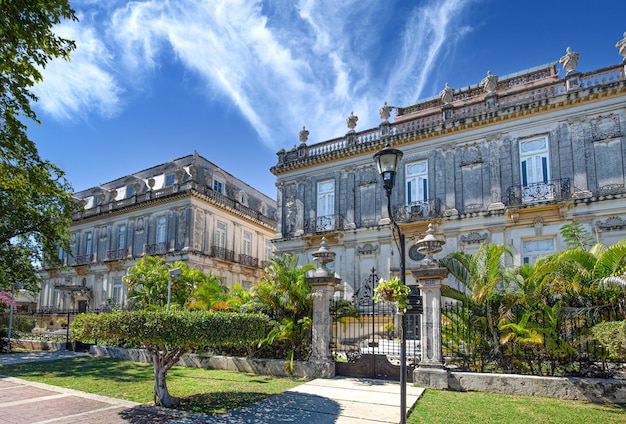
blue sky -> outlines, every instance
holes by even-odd
[[[493,0],[387,1],[373,0],[342,1],[288,0],[262,1],[241,0],[75,0],[71,2],[81,22],[60,24],[56,32],[78,43],[70,63],[55,60],[44,69],[44,82],[35,88],[40,100],[35,107],[42,125],[29,124],[29,136],[38,144],[41,156],[60,166],[77,192],[198,151],[202,156],[275,199],[275,178],[268,169],[276,163],[276,151],[299,144],[298,131],[305,125],[310,132],[308,145],[346,134],[345,120],[352,110],[359,118],[357,132],[379,124],[378,110],[384,101],[401,107],[438,94],[447,82],[455,89],[478,83],[488,72],[501,76],[558,60],[569,46],[581,55],[577,70],[584,72],[622,62],[615,45],[626,30],[626,0],[607,0],[597,4],[584,1]]]

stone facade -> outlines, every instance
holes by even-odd
[[[42,312],[107,310],[113,304],[126,306],[126,291],[121,278],[143,255],[162,255],[168,262],[184,261],[191,267],[220,276],[224,285],[231,286],[237,282],[248,288],[256,282],[264,265],[273,253],[272,239],[275,233],[276,202],[196,153],[75,194],[75,198],[84,204],[84,210],[75,214],[71,228],[71,252],[60,252],[67,270],[48,270],[42,273],[42,288],[38,301],[38,310]]]
[[[562,225],[576,220],[607,245],[625,237],[626,157],[626,139],[622,128],[626,128],[626,82],[622,64],[586,73],[560,71],[558,61],[510,75],[498,76],[490,74],[489,90],[479,83],[452,92],[444,101],[438,96],[404,107],[396,107],[393,122],[384,119],[378,127],[355,132],[353,128],[343,137],[308,145],[304,142],[290,151],[281,150],[272,171],[277,178],[277,230],[275,245],[278,251],[298,253],[302,263],[310,262],[322,236],[326,237],[329,249],[337,255],[331,268],[344,280],[345,296],[358,289],[374,267],[382,278],[399,273],[400,261],[390,227],[382,181],[372,156],[387,144],[403,152],[391,198],[393,214],[407,240],[407,283],[416,284],[411,272],[418,269],[423,259],[412,244],[424,235],[430,223],[435,225],[437,237],[447,241],[439,257],[456,250],[474,252],[482,241],[513,246],[515,264],[534,261],[539,256],[565,248],[560,232]]]

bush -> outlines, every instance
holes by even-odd
[[[592,332],[595,339],[609,352],[609,356],[613,359],[622,359],[626,358],[626,321],[612,321],[600,323],[592,328]]]

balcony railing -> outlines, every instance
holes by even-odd
[[[569,179],[560,179],[546,182],[547,183],[535,183],[522,186],[513,186],[508,189],[507,194],[507,206],[513,206],[531,203],[559,201],[567,199],[571,196],[571,188]]]
[[[223,247],[217,246],[212,246],[210,256],[220,259],[232,262],[235,262],[235,255],[234,251],[229,250]]]
[[[75,264],[78,265],[83,265],[91,263],[93,260],[93,254],[88,254],[90,255],[79,255],[75,257]]]
[[[147,244],[145,245],[144,252],[147,255],[162,255],[167,253],[169,249],[169,243],[167,242],[161,242],[163,243]]]
[[[396,222],[403,223],[413,222],[435,217],[440,217],[442,214],[442,202],[438,199],[430,199],[432,200],[413,202],[407,205],[399,206],[394,208],[394,218]]]
[[[344,223],[342,215],[329,215],[327,216],[322,216],[305,220],[304,225],[304,232],[309,234],[314,233],[321,233],[335,231],[339,231],[344,229]]]
[[[238,262],[243,265],[257,268],[259,263],[258,258],[255,258],[251,256],[243,254],[239,254],[238,257]]]
[[[128,249],[117,249],[115,250],[111,250],[107,251],[106,257],[105,261],[111,261],[120,260],[124,259],[127,255],[128,251]]]

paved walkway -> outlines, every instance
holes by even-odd
[[[204,423],[227,424],[262,423],[267,424],[290,423],[342,424],[363,423],[398,423],[400,415],[400,387],[398,383],[378,380],[344,378],[316,379],[279,394],[223,415],[213,416],[185,413],[77,391],[8,377],[0,378],[0,423],[33,424],[55,423],[72,424],[78,423],[135,424],[197,424]],[[61,351],[49,352],[13,353],[9,355],[0,355],[0,376],[2,372],[1,365],[39,361],[54,360],[88,354]],[[407,407],[411,408],[424,390],[407,384]]]

